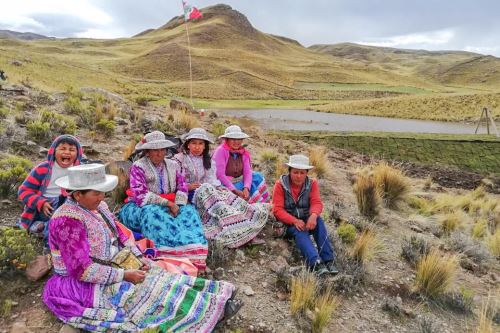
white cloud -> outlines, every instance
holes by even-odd
[[[471,46],[467,46],[463,49],[466,51],[483,54],[489,55],[493,55],[500,56],[500,46],[492,47]]]
[[[123,31],[119,31],[106,28],[104,29],[97,29],[93,28],[75,34],[75,37],[80,38],[86,38],[105,39],[109,39],[118,38],[124,35]]]
[[[450,29],[444,30],[419,33],[415,33],[403,35],[394,36],[383,38],[356,42],[358,43],[367,45],[389,47],[401,48],[410,47],[410,48],[426,46],[442,46],[447,44],[453,39],[455,35],[454,31]]]

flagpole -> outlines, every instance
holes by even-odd
[[[190,82],[190,102],[194,109],[192,94],[193,96],[192,74],[192,64],[190,48],[190,44],[189,31],[188,27],[189,21],[185,21],[186,29],[188,45],[189,66]]]

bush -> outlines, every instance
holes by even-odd
[[[363,173],[357,176],[353,189],[356,196],[359,211],[363,215],[370,219],[372,219],[378,215],[380,203],[380,198],[375,181],[374,181],[373,177],[365,173]]]
[[[8,197],[16,194],[17,188],[24,180],[32,167],[32,162],[26,159],[20,157],[12,156],[0,159],[0,197]]]
[[[379,245],[375,234],[372,230],[368,229],[363,231],[354,244],[351,250],[351,257],[360,263],[364,263],[372,258],[376,252]]]
[[[357,233],[354,225],[347,223],[342,223],[337,229],[337,233],[344,243],[348,243],[349,244],[353,242],[356,238]]]
[[[325,292],[321,295],[317,297],[315,304],[315,308],[314,316],[312,322],[312,333],[319,333],[323,332],[326,327],[328,323],[332,318],[333,312],[335,311],[339,304],[338,298],[334,295],[332,290],[328,287]]]
[[[101,119],[96,125],[96,130],[107,138],[108,138],[112,137],[115,131],[116,124],[114,120]]]
[[[460,211],[457,211],[444,214],[443,214],[437,218],[441,226],[443,233],[447,235],[451,234],[452,232],[456,230],[463,225],[465,217],[464,213]]]
[[[310,149],[309,154],[310,163],[315,167],[311,170],[317,175],[318,178],[325,178],[331,171],[331,166],[328,159],[328,155],[324,147],[315,147]]]
[[[373,169],[374,179],[380,194],[387,206],[391,208],[396,208],[406,197],[410,191],[410,182],[403,172],[390,166],[386,162],[382,162]]]
[[[318,287],[318,281],[316,275],[304,267],[297,276],[292,278],[291,282],[290,309],[292,315],[296,315],[300,311],[312,308],[314,306],[314,302],[316,294]]]
[[[422,257],[427,255],[430,251],[430,246],[425,238],[413,235],[408,238],[406,236],[403,240],[401,256],[406,260],[413,266],[414,266],[419,262]]]
[[[64,103],[64,109],[68,114],[75,115],[79,115],[83,112],[84,108],[84,107],[81,102],[80,98],[71,96],[67,97]]]
[[[448,290],[452,283],[457,269],[458,262],[457,257],[453,256],[445,255],[435,250],[433,250],[419,261],[417,265],[417,269],[415,283],[417,290],[427,296],[432,298],[444,293]]]
[[[266,179],[272,182],[276,180],[280,177],[281,173],[278,173],[283,170],[279,166],[282,162],[280,157],[278,153],[272,150],[268,149],[261,150],[259,161],[260,159],[260,167]]]
[[[76,130],[76,125],[75,121],[71,118],[66,116],[57,114],[53,112],[46,110],[40,110],[40,121],[44,123],[50,123],[51,136],[56,136],[64,134],[74,134]]]
[[[485,219],[478,219],[472,228],[471,233],[472,238],[476,239],[480,239],[485,237],[487,233],[488,229],[488,221]]]
[[[39,245],[36,241],[29,236],[26,230],[10,228],[11,227],[0,227],[0,273],[1,273],[7,270],[16,269],[21,270],[25,269],[28,263],[35,258]]]
[[[40,143],[44,143],[48,142],[51,138],[52,137],[49,123],[40,121],[41,120],[35,120],[29,122],[26,127],[29,138],[34,140],[35,141]]]
[[[432,213],[432,205],[430,201],[424,198],[419,197],[415,196],[411,196],[407,197],[406,201],[410,207],[416,209],[419,214],[426,216],[430,216]]]
[[[197,127],[201,127],[198,119],[194,116],[186,112],[180,111],[174,117],[174,127],[181,132],[188,131],[193,128]]]
[[[211,132],[217,139],[220,135],[223,135],[225,131],[226,125],[222,123],[218,122],[216,122],[212,124],[210,133]]]

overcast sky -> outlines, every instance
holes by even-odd
[[[244,14],[256,28],[263,32],[275,34],[295,39],[305,46],[346,42],[401,48],[436,50],[463,50],[500,56],[500,1],[496,0],[363,0],[227,0],[223,1],[196,0],[188,2],[199,8],[219,3],[225,3]],[[182,0],[2,0],[0,15],[0,28],[24,32],[33,32],[49,36],[103,38],[128,37],[150,28],[157,28],[182,12]]]

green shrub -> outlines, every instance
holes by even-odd
[[[67,114],[78,115],[82,113],[84,109],[84,107],[81,102],[80,98],[71,96],[67,97],[64,103],[64,108]]]
[[[43,122],[39,120],[35,120],[29,122],[26,127],[29,138],[35,141],[40,143],[44,143],[50,140],[51,139],[51,135],[50,124],[46,122]]]
[[[349,244],[353,242],[356,238],[357,235],[355,226],[349,223],[342,223],[337,229],[337,233],[344,243],[348,243]]]
[[[147,106],[150,100],[152,99],[150,97],[141,95],[142,96],[137,96],[135,99],[135,101],[138,105],[143,106]]]
[[[40,113],[40,120],[45,123],[49,123],[52,136],[55,136],[65,134],[74,134],[76,130],[76,123],[72,118],[62,115],[46,110],[42,110]]]
[[[210,131],[217,139],[220,135],[224,134],[226,126],[225,124],[218,122],[214,123],[213,123],[211,127],[211,131]]]
[[[20,157],[14,156],[10,156],[0,160],[0,197],[7,197],[11,195],[15,195],[17,187],[19,186],[26,177],[28,173],[32,167],[32,162],[26,159]]]
[[[7,117],[8,113],[8,109],[2,106],[0,106],[0,119],[5,119]]]
[[[101,119],[96,125],[96,130],[103,135],[108,138],[112,137],[115,131],[116,124],[114,120]]]
[[[28,263],[37,255],[39,245],[35,239],[31,238],[25,230],[21,229],[16,229],[8,227],[0,227],[0,272],[3,272],[7,270],[16,269],[21,270],[25,269]]]
[[[77,90],[73,87],[72,86],[68,86],[66,89],[65,93],[67,98],[76,98],[80,100],[83,98],[83,94],[81,91]]]

